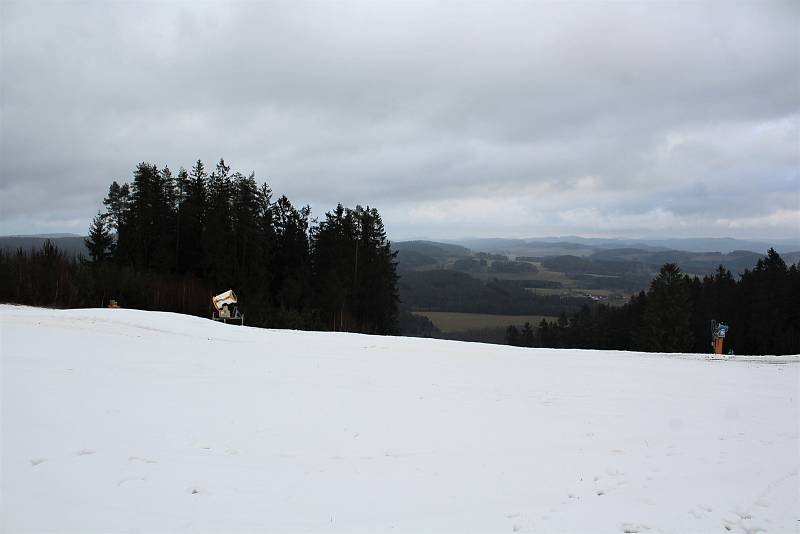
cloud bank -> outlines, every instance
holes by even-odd
[[[797,3],[464,3],[460,2],[232,3],[3,2],[0,149],[0,233],[85,232],[111,180],[128,180],[136,163],[143,160],[176,168],[201,158],[209,166],[222,156],[238,170],[250,171],[298,204],[310,203],[317,216],[339,203],[377,206],[392,238],[489,236],[522,237],[542,235],[791,237],[800,234],[800,10]]]

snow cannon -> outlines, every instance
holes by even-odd
[[[718,322],[714,320],[711,321],[712,343],[712,347],[715,355],[723,355],[723,347],[726,334],[729,329],[729,326]]]
[[[211,300],[213,308],[212,313],[212,320],[225,323],[232,322],[243,326],[244,315],[239,313],[238,306],[238,300],[233,290],[229,290],[215,296],[212,296]]]

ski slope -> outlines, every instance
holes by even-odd
[[[673,356],[617,352],[529,349],[420,339],[243,328],[182,315],[128,310],[51,310],[3,305],[1,309],[0,530],[4,532],[521,532],[800,532],[800,364],[797,357],[708,360],[698,354]]]

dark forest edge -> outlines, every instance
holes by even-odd
[[[200,160],[188,172],[181,168],[177,175],[148,163],[137,165],[131,183],[112,183],[102,209],[92,222],[86,244],[90,258],[70,258],[47,241],[41,251],[0,253],[0,301],[58,307],[101,307],[114,298],[124,307],[174,312],[210,317],[210,295],[235,287],[250,325],[302,329],[338,330],[380,334],[396,334],[398,309],[396,262],[377,209],[338,206],[321,220],[312,220],[310,207],[295,208],[285,195],[274,201],[269,185],[256,183],[254,174],[235,173],[222,159],[209,174]]]
[[[774,249],[770,249],[765,258],[759,259],[753,270],[746,269],[737,280],[729,271],[721,266],[713,276],[691,277],[683,273],[676,264],[665,264],[653,280],[648,291],[633,296],[625,306],[613,307],[605,305],[583,306],[579,312],[569,316],[562,314],[557,322],[542,321],[537,327],[527,324],[521,328],[510,326],[506,332],[506,343],[518,346],[666,352],[711,353],[710,322],[714,320],[727,324],[730,328],[725,343],[726,349],[738,354],[800,354],[800,270],[797,265],[788,266]]]
[[[316,273],[325,272],[336,290],[328,298],[328,315],[323,315],[322,306],[313,300],[326,298],[318,283],[311,285],[307,309],[290,308],[284,291],[283,308],[261,306],[247,300],[248,323],[258,326],[325,330],[346,330],[498,343],[526,347],[570,348],[656,352],[710,352],[709,323],[713,319],[730,325],[725,347],[738,354],[800,354],[800,270],[797,265],[787,266],[778,253],[771,249],[751,270],[745,270],[738,279],[722,266],[713,276],[689,277],[673,264],[664,265],[648,290],[632,297],[628,303],[618,307],[601,304],[583,305],[575,314],[562,313],[557,321],[541,321],[538,325],[510,326],[506,328],[488,328],[443,334],[427,318],[396,309],[396,286],[386,286],[390,310],[394,315],[391,330],[379,331],[374,322],[357,323],[358,317],[350,311],[346,299],[359,294],[337,276],[356,276],[355,251],[352,264],[342,260],[338,272],[329,264],[327,271],[320,271],[321,264],[315,264]],[[117,299],[126,307],[148,310],[177,312],[206,317],[210,315],[210,297],[215,286],[199,275],[158,272],[115,263],[110,257],[79,258],[62,252],[47,240],[41,250],[0,251],[0,301],[61,308],[103,307],[110,299]],[[348,210],[338,207],[330,216],[344,218]],[[366,302],[376,307],[387,304]],[[353,218],[359,210],[351,210]]]

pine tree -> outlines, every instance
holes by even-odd
[[[181,229],[182,220],[185,215],[185,205],[189,189],[189,179],[187,171],[182,167],[179,170],[178,175],[175,181],[175,271],[179,273],[185,272],[184,266],[182,262],[181,247],[182,227]]]
[[[398,305],[399,297],[397,291],[398,276],[396,272],[397,263],[396,258],[397,253],[392,251],[380,215],[375,208],[356,206],[354,213],[358,235],[356,246],[356,263],[354,277],[354,313],[360,324],[359,331],[380,334],[394,333],[397,326]]]
[[[741,279],[738,303],[746,311],[737,323],[737,327],[742,330],[744,345],[751,348],[754,354],[770,354],[784,352],[787,344],[785,339],[790,338],[797,327],[786,321],[792,315],[791,308],[798,306],[789,289],[790,284],[789,271],[785,262],[775,250],[771,248],[765,257],[759,260],[753,270],[744,272]]]
[[[520,333],[520,341],[522,346],[527,347],[534,347],[534,333],[532,325],[526,321]]]
[[[203,255],[204,251],[203,242],[207,212],[207,175],[202,161],[198,160],[192,168],[185,185],[184,198],[179,207],[180,223],[181,227],[178,271],[182,273],[202,274],[204,263]]]
[[[515,346],[520,346],[520,333],[518,328],[514,325],[509,325],[506,330],[505,340],[508,345]]]
[[[89,235],[85,242],[89,252],[92,262],[98,264],[106,262],[111,257],[111,250],[113,243],[113,237],[109,232],[105,217],[102,213],[98,213],[93,219],[92,223],[89,230]]]
[[[119,231],[119,227],[123,224],[125,216],[129,208],[130,200],[130,189],[127,183],[120,186],[119,182],[114,181],[109,188],[108,195],[102,202],[106,208],[105,216],[111,230],[115,231]]]
[[[232,260],[234,283],[243,288],[254,288],[258,283],[258,276],[262,270],[260,260],[261,256],[260,249],[258,220],[260,205],[260,192],[253,173],[247,176],[235,172],[232,187],[231,220],[232,234],[234,242],[234,256]]]
[[[327,212],[324,220],[313,229],[311,235],[311,260],[314,288],[314,300],[320,311],[322,324],[333,330],[346,330],[354,327],[354,318],[352,312],[353,287],[356,265],[357,235],[352,211],[339,204],[333,212]]]
[[[234,263],[236,259],[236,254],[233,246],[232,215],[233,187],[230,173],[231,167],[225,163],[224,159],[220,159],[208,180],[208,200],[203,238],[203,252],[205,263],[205,274],[218,286],[232,286],[234,281]]]
[[[274,209],[272,202],[272,191],[265,182],[259,189],[257,200],[256,233],[255,237],[259,245],[256,251],[257,257],[252,259],[257,268],[257,272],[252,275],[258,280],[257,292],[255,296],[263,303],[265,321],[270,315],[275,305],[273,297],[274,275],[272,268],[275,245]]]
[[[154,216],[157,229],[154,233],[156,238],[153,243],[154,255],[152,267],[161,272],[177,272],[177,263],[175,253],[177,209],[177,181],[166,165],[156,176]]]
[[[683,274],[677,264],[669,263],[663,266],[652,282],[647,295],[647,302],[644,310],[643,321],[636,338],[637,347],[645,351],[660,352],[687,352],[691,350],[694,338],[690,327],[691,323],[692,306],[689,278]]]
[[[310,207],[306,206],[297,210],[285,195],[279,198],[274,207],[275,248],[272,260],[274,301],[282,312],[287,326],[298,326],[302,321],[299,317],[309,305],[310,288],[309,231]]]
[[[554,346],[552,343],[550,331],[550,324],[543,318],[540,322],[537,329],[536,336],[536,342],[537,346],[542,347],[550,347]]]

